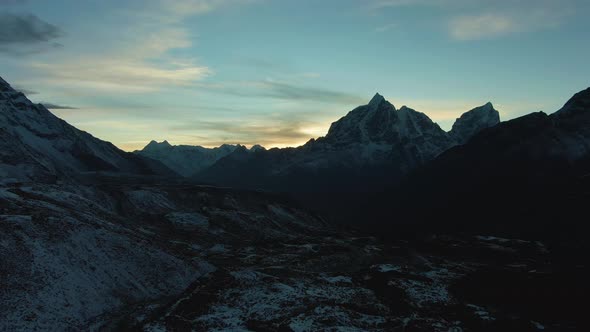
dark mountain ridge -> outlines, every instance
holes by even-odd
[[[589,226],[584,220],[585,210],[590,194],[590,88],[577,94],[558,111],[550,115],[540,112],[530,114],[481,131],[465,144],[450,149],[405,178],[399,186],[389,188],[386,195],[372,195],[360,211],[373,211],[372,216],[387,215],[390,220],[374,226],[388,228],[391,232],[398,231],[400,226],[405,225],[410,229],[425,228],[432,231],[461,232],[487,232],[541,238],[577,238],[583,242]],[[396,201],[395,211],[388,206],[386,201]]]

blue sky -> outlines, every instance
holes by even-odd
[[[127,1],[31,0],[1,0],[0,7],[0,75],[35,101],[53,105],[53,112],[78,127],[128,150],[141,148],[151,140],[168,140],[173,144],[219,145],[223,143],[261,144],[267,146],[297,146],[311,138],[324,135],[330,124],[356,106],[365,103],[378,91],[397,107],[405,105],[427,114],[447,130],[461,113],[491,100],[505,120],[538,110],[553,112],[576,92],[590,86],[589,2],[584,0],[311,0],[131,0]]]

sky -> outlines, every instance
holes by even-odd
[[[463,112],[492,101],[504,120],[541,110],[550,113],[557,110],[575,93],[590,86],[590,19],[590,0],[181,0],[0,0],[0,75],[35,102],[43,103],[55,114],[75,126],[128,151],[140,149],[152,140],[211,147],[225,143],[277,147],[301,145],[311,138],[325,135],[331,123],[359,105],[366,104],[377,91],[398,108],[404,105],[425,113],[447,131]]]

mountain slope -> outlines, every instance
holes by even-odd
[[[63,179],[89,172],[128,173],[136,175],[170,175],[175,174],[159,162],[124,152],[110,143],[102,141],[85,132],[79,130],[53,115],[42,105],[33,103],[23,94],[15,90],[6,82],[0,78],[0,176],[3,181],[40,181],[51,182],[57,179]]]
[[[218,257],[235,248],[244,248],[262,243],[282,243],[321,235],[327,229],[322,221],[303,211],[285,206],[283,199],[266,195],[184,185],[172,186],[128,185],[123,184],[94,186],[68,185],[33,184],[0,186],[0,308],[0,329],[9,331],[84,330],[97,330],[106,325],[118,330],[127,330],[117,325],[119,315],[152,310],[167,303],[202,277],[219,269],[232,269],[231,262],[218,264]]]

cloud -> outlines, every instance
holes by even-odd
[[[255,83],[260,89],[259,94],[262,96],[266,96],[280,99],[293,100],[302,100],[323,102],[336,103],[351,103],[355,104],[361,102],[365,99],[352,94],[327,89],[314,87],[300,86],[282,82],[266,81]]]
[[[262,116],[250,116],[239,121],[223,118],[194,121],[187,121],[169,126],[167,129],[171,131],[173,137],[184,137],[183,143],[207,146],[217,146],[225,143],[250,145],[259,144],[268,147],[298,146],[303,144],[313,137],[317,137],[325,134],[331,121],[322,121],[314,118],[319,112],[310,110],[295,112],[288,111],[269,114]]]
[[[258,2],[260,0],[145,0],[141,2],[141,6],[132,10],[128,14],[132,16],[142,16],[161,24],[167,24],[178,23],[187,18],[193,16],[206,14],[221,9],[234,7]]]
[[[492,12],[454,17],[449,23],[449,34],[454,40],[465,41],[476,40],[493,38],[514,33],[530,32],[538,30],[554,28],[562,24],[565,18],[571,14],[569,7],[564,4],[560,9],[550,5],[552,3],[545,3],[546,7],[541,6],[536,8],[516,9],[498,12]]]
[[[260,81],[228,82],[223,84],[213,85],[201,85],[198,87],[214,92],[244,97],[267,97],[284,100],[301,102],[306,101],[339,104],[350,104],[357,105],[363,103],[366,99],[355,94],[312,86],[301,85],[279,81],[269,80],[264,80]]]
[[[520,30],[522,27],[510,17],[497,14],[484,14],[480,15],[459,17],[451,20],[449,27],[451,36],[457,40],[472,40],[495,37],[501,35],[506,34]]]
[[[475,0],[374,0],[367,5],[374,13],[386,9],[393,9],[421,7],[428,7],[439,12],[439,17],[447,26],[449,36],[453,39],[461,41],[488,39],[518,33],[522,33],[554,28],[564,23],[567,17],[575,13],[575,8],[579,7],[579,0]],[[388,30],[387,26],[380,27],[375,31],[380,32]]]
[[[289,144],[301,144],[310,139],[310,135],[304,128],[305,121],[292,120],[274,123],[253,122],[217,121],[197,121],[169,127],[172,131],[187,132],[209,133],[211,134],[192,137],[200,140],[199,144],[210,146],[219,145],[225,143],[237,143],[248,145],[261,144],[267,146],[273,146]]]
[[[27,0],[3,0],[0,2],[0,6],[6,6],[19,5],[24,4],[28,2]]]
[[[121,57],[108,58],[102,57],[89,57],[81,60],[61,63],[48,63],[34,62],[30,66],[51,75],[52,79],[65,86],[93,89],[105,91],[132,92],[147,92],[157,90],[163,87],[182,86],[189,86],[194,82],[211,74],[211,70],[207,67],[195,65],[191,62],[183,63],[172,63],[158,66],[144,60]],[[92,62],[92,66],[87,65]]]
[[[17,55],[22,54],[38,53],[44,50],[59,47],[62,45],[53,41],[64,35],[63,31],[58,27],[42,20],[36,16],[31,14],[20,14],[0,13],[0,52]]]
[[[214,74],[212,69],[202,64],[190,50],[194,43],[195,36],[185,25],[185,21],[192,16],[206,14],[219,9],[253,2],[255,0],[143,0],[124,2],[124,6],[107,9],[103,14],[110,24],[109,28],[92,26],[84,31],[94,31],[92,43],[88,42],[89,38],[80,32],[72,31],[69,39],[76,40],[70,48],[75,49],[57,59],[44,59],[28,63],[26,67],[35,69],[42,80],[44,84],[74,90],[94,91],[110,93],[144,93],[177,87],[196,87],[196,83]],[[98,24],[91,20],[88,24]]]
[[[376,28],[375,31],[376,32],[380,33],[389,31],[398,27],[399,25],[396,23],[390,23]]]
[[[33,90],[17,85],[12,85],[12,87],[13,89],[22,93],[28,96],[28,95],[32,95],[39,94],[39,92]]]
[[[418,5],[431,5],[443,2],[447,2],[444,0],[377,0],[379,1],[374,1],[371,5],[372,8],[377,9],[391,7],[413,6]]]
[[[70,110],[74,110],[79,108],[74,107],[61,105],[52,103],[44,102],[39,103],[42,104],[45,108],[50,109]]]
[[[170,51],[187,49],[193,45],[190,34],[177,23],[157,25],[140,20],[124,27],[114,35],[106,36],[111,39],[105,41],[105,49],[89,53],[84,52],[63,57],[60,61],[35,61],[28,65],[48,77],[49,83],[62,86],[77,87],[81,89],[96,90],[114,92],[151,92],[165,87],[188,86],[212,74],[212,70],[205,66],[198,64],[195,58],[187,56],[171,55]]]
[[[255,0],[160,0],[162,7],[179,15],[186,15],[188,16],[207,13],[225,6],[241,5],[255,2]]]

